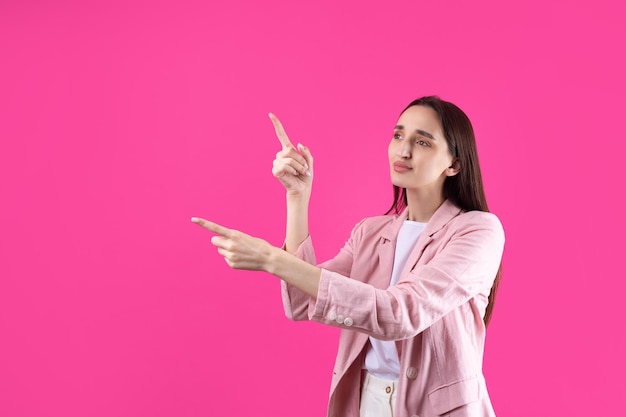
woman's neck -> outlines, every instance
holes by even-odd
[[[427,223],[435,212],[445,200],[442,189],[435,193],[422,190],[407,189],[406,191],[408,207],[408,220],[419,222]]]

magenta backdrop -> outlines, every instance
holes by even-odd
[[[617,415],[626,390],[624,272],[623,184],[624,121],[626,13],[623,1],[426,2],[298,1],[102,1],[1,1],[0,11],[0,417],[91,416],[322,416],[324,412],[339,331],[313,323],[292,323],[283,316],[277,280],[265,274],[231,271],[210,245],[210,235],[188,221],[191,216],[202,216],[280,244],[284,230],[284,196],[271,174],[271,162],[279,147],[266,113],[273,111],[282,119],[292,139],[310,146],[317,160],[311,226],[321,260],[334,255],[361,217],[383,213],[392,201],[385,149],[402,106],[420,95],[437,94],[460,105],[474,122],[490,205],[503,221],[507,235],[503,282],[487,342],[485,372],[495,408],[500,416]]]

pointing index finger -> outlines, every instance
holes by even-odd
[[[290,141],[280,121],[273,113],[269,113],[269,116],[274,126],[276,134],[278,138],[284,149],[287,148],[293,148],[294,146]]]
[[[191,221],[219,235],[226,237],[230,237],[232,234],[232,230],[217,224],[201,218],[193,217],[192,216]]]

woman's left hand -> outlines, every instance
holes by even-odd
[[[267,271],[267,268],[272,250],[278,249],[263,240],[250,236],[237,230],[229,229],[204,219],[193,217],[191,221],[217,234],[211,238],[211,243],[218,248],[218,253],[223,256],[228,265],[232,268],[237,269],[263,271]]]

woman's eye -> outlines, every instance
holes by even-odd
[[[401,134],[397,133],[396,132],[393,136],[394,139],[402,139],[402,138]]]
[[[416,143],[421,146],[424,146],[428,147],[431,145],[427,142],[422,140],[418,140]]]

